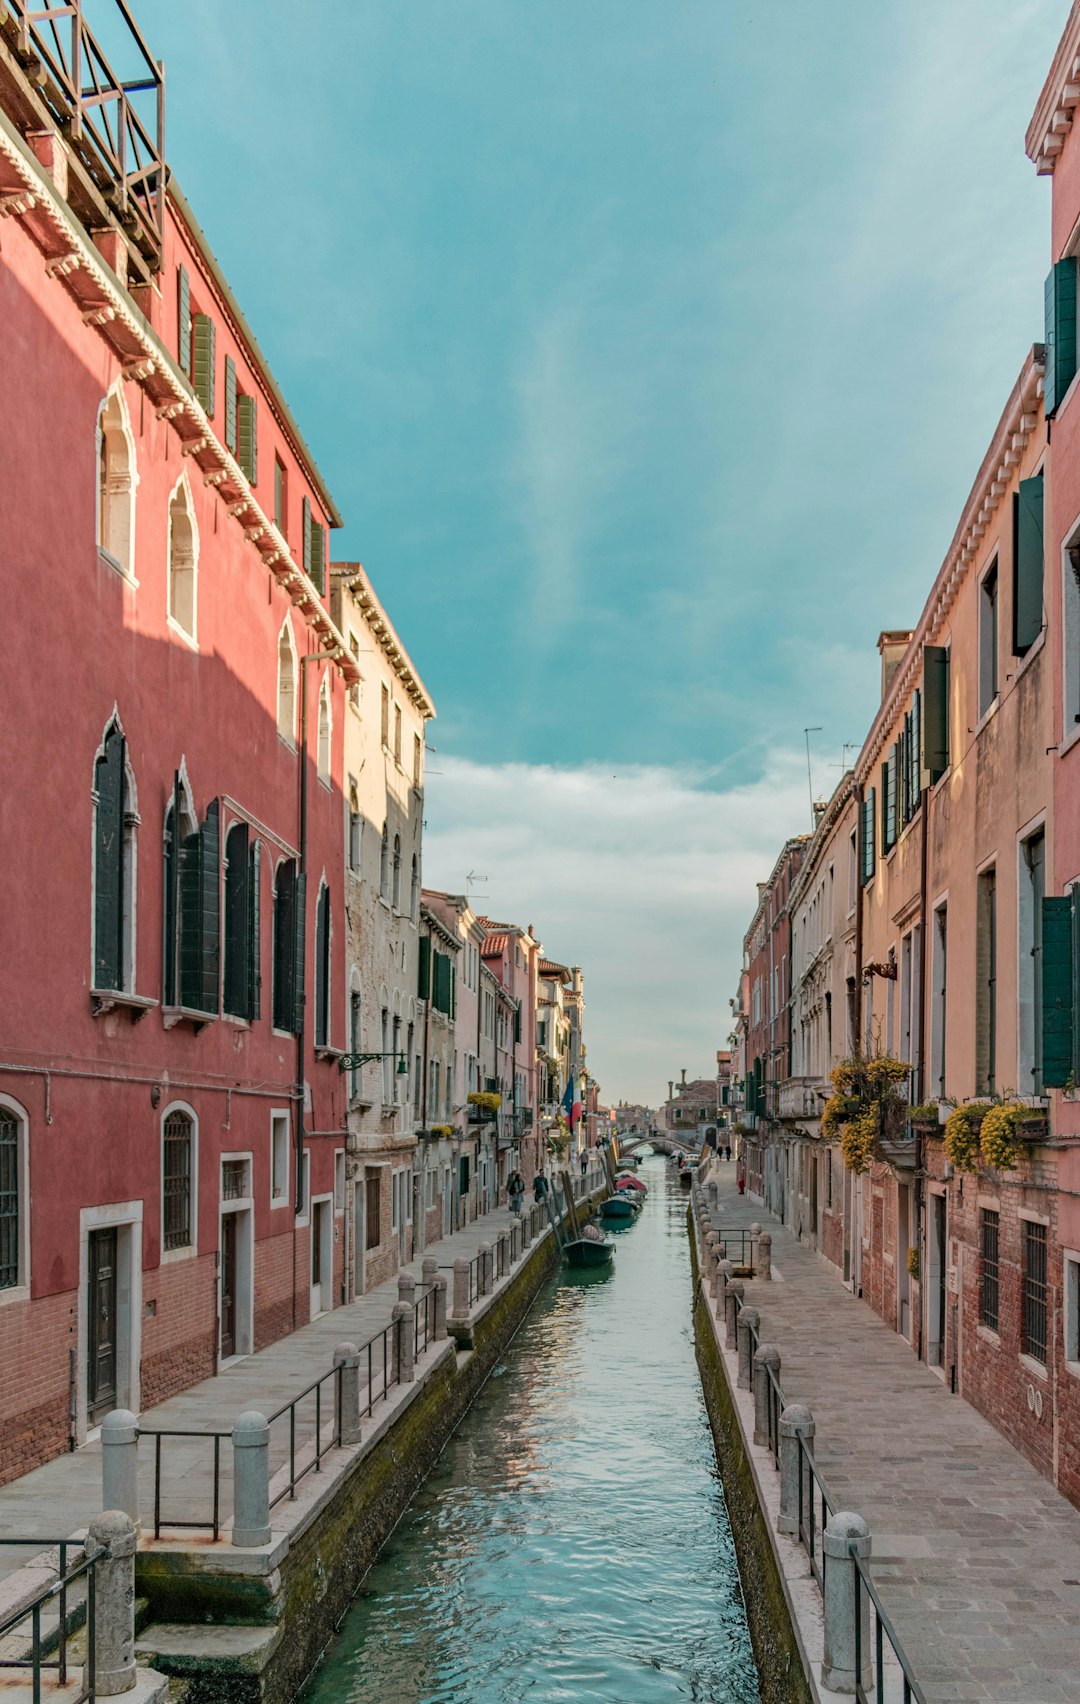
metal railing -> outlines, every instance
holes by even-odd
[[[835,1507],[828,1493],[807,1440],[800,1434],[796,1434],[798,1453],[798,1536],[807,1554],[813,1574],[823,1592],[825,1560],[821,1539],[828,1517],[835,1513]]]
[[[163,1486],[163,1444],[166,1439],[195,1439],[212,1441],[213,1457],[212,1515],[210,1521],[169,1518],[164,1524],[174,1529],[204,1530],[208,1525],[216,1542],[220,1534],[221,1520],[221,1444],[231,1440],[231,1431],[139,1427],[139,1437],[152,1437],[154,1441],[154,1473],[153,1518],[155,1539],[160,1538],[163,1523],[162,1510]],[[190,1493],[185,1487],[184,1495],[189,1497]]]
[[[753,1240],[748,1227],[734,1227],[717,1229],[716,1235],[725,1244],[727,1252],[726,1256],[736,1268],[741,1269],[744,1274],[753,1277],[755,1268]]]
[[[108,1559],[106,1551],[86,1558],[81,1540],[2,1537],[0,1547],[28,1547],[36,1551],[55,1549],[59,1552],[58,1578],[0,1620],[0,1649],[29,1622],[30,1648],[21,1655],[0,1658],[0,1669],[29,1670],[33,1704],[41,1704],[43,1675],[56,1671],[56,1688],[66,1688],[69,1680],[69,1595],[80,1580],[86,1580],[86,1661],[81,1688],[64,1704],[92,1704],[96,1697],[96,1568],[99,1561]],[[55,1633],[42,1627],[42,1613],[57,1604],[58,1622]],[[68,1553],[77,1550],[82,1560],[68,1566]],[[46,1654],[55,1648],[56,1656]]]
[[[417,1359],[435,1339],[435,1322],[436,1288],[433,1284],[423,1291],[414,1301],[414,1355]]]
[[[297,1484],[311,1471],[320,1472],[322,1457],[331,1449],[340,1446],[342,1410],[341,1400],[342,1369],[335,1366],[266,1418],[271,1429],[279,1420],[288,1419],[288,1479],[270,1499],[271,1509],[286,1497],[295,1499]],[[297,1425],[300,1406],[312,1397],[314,1401],[313,1456],[298,1466]],[[323,1388],[332,1385],[330,1438],[324,1439],[324,1404]]]
[[[892,1623],[883,1607],[866,1563],[858,1553],[858,1541],[853,1541],[850,1547],[853,1570],[855,1613],[855,1699],[860,1704],[926,1704],[925,1696],[915,1678]],[[872,1647],[870,1691],[863,1686],[864,1651],[869,1643]]]

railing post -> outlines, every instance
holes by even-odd
[[[392,1318],[395,1323],[395,1336],[397,1347],[397,1376],[399,1384],[413,1382],[415,1374],[415,1316],[412,1302],[400,1301],[393,1306]]]
[[[768,1446],[770,1442],[769,1425],[770,1368],[774,1375],[778,1376],[781,1363],[780,1351],[776,1346],[765,1344],[758,1348],[753,1359],[754,1426],[753,1441],[755,1445]]]
[[[808,1510],[814,1494],[813,1477],[807,1464],[803,1477],[803,1508],[799,1508],[801,1440],[812,1445],[816,1428],[811,1410],[803,1404],[789,1404],[782,1410],[779,1421],[780,1479],[780,1508],[776,1524],[778,1532],[798,1536],[800,1523],[808,1525]]]
[[[119,1409],[108,1412],[101,1424],[103,1508],[111,1511],[120,1510],[128,1516],[137,1527],[139,1523],[137,1468],[139,1427],[136,1416],[130,1410]]]
[[[234,1547],[253,1548],[267,1543],[271,1536],[269,1505],[269,1446],[270,1428],[266,1417],[258,1411],[246,1411],[237,1417],[232,1430],[233,1458],[233,1524],[231,1542]]]
[[[770,1233],[764,1231],[758,1236],[754,1262],[754,1276],[763,1280],[771,1280],[771,1252],[772,1238]]]
[[[447,1336],[447,1282],[445,1276],[437,1273],[434,1283],[434,1337],[436,1341],[443,1341]]]
[[[752,1272],[756,1274],[757,1266],[758,1240],[761,1234],[761,1224],[754,1221],[749,1228],[750,1252],[750,1264]]]
[[[717,1291],[717,1265],[718,1257],[716,1247],[718,1241],[717,1232],[710,1230],[705,1233],[703,1252],[703,1266],[710,1296],[715,1298]]]
[[[93,1588],[93,1673],[89,1673],[89,1660],[84,1673],[84,1687],[90,1696],[114,1697],[130,1690],[136,1685],[137,1673],[134,1649],[135,1573],[136,1534],[133,1519],[123,1510],[106,1510],[90,1523],[84,1549],[87,1558],[95,1558]]]
[[[491,1286],[492,1252],[491,1244],[485,1242],[480,1244],[479,1251],[478,1288],[479,1296],[485,1296],[489,1293]]]
[[[758,1310],[751,1307],[743,1307],[738,1314],[737,1323],[738,1368],[737,1379],[738,1388],[750,1390],[752,1382],[752,1367],[754,1335],[760,1329],[760,1316]]]
[[[725,1287],[726,1333],[726,1349],[737,1350],[737,1312],[746,1288],[741,1280],[730,1279]]]
[[[521,1222],[521,1231],[522,1253],[530,1248],[532,1240],[532,1223],[533,1215],[531,1209],[523,1214]]]
[[[461,1256],[454,1260],[453,1275],[453,1317],[455,1321],[464,1321],[468,1319],[470,1308],[470,1262]]]
[[[405,1270],[398,1274],[398,1303],[405,1303],[412,1307],[416,1299],[416,1282],[414,1276]]]
[[[509,1233],[505,1230],[501,1230],[497,1237],[497,1275],[501,1277],[505,1276],[508,1270],[509,1260]]]
[[[340,1442],[343,1448],[361,1442],[360,1409],[360,1349],[352,1342],[342,1342],[334,1351],[333,1366],[339,1370]]]
[[[857,1574],[853,1550],[864,1563],[869,1561],[872,1538],[866,1522],[856,1513],[840,1511],[831,1516],[822,1535],[822,1549],[824,1559],[824,1654],[820,1672],[823,1685],[835,1691],[848,1694],[856,1692],[856,1616],[861,1618],[860,1658],[862,1673],[857,1678],[865,1689],[871,1684],[871,1643],[867,1594]]]
[[[726,1316],[726,1298],[727,1286],[732,1282],[734,1269],[732,1262],[722,1257],[718,1262],[717,1273],[717,1292],[715,1313],[718,1320],[723,1320]]]

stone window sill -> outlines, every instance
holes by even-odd
[[[182,1023],[190,1023],[196,1033],[209,1023],[216,1020],[218,1014],[180,1006],[162,1006],[163,1028],[171,1029]]]
[[[127,1009],[130,1013],[133,1023],[137,1023],[150,1010],[157,1007],[159,1002],[151,997],[140,996],[132,992],[122,990],[90,989],[90,997],[93,1017],[101,1016],[115,1008]]]

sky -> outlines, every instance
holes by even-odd
[[[424,865],[427,884],[475,893],[479,910],[532,925],[553,957],[584,966],[589,1063],[607,1097],[658,1101],[679,1070],[706,1075],[729,1030],[744,928],[784,836],[809,826],[809,790],[828,795],[872,719],[879,687],[878,631],[915,623],[1026,349],[1042,336],[1042,281],[1049,264],[1049,189],[1024,156],[1023,136],[1069,9],[1065,0],[770,0],[306,0],[134,0],[140,26],[166,67],[168,155],[345,517],[332,554],[363,562],[439,708],[429,738]]]

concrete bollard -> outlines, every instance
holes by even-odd
[[[461,1256],[454,1260],[453,1299],[453,1319],[464,1320],[468,1318],[470,1307],[470,1262]]]
[[[233,1458],[233,1524],[231,1542],[234,1547],[251,1548],[268,1543],[271,1535],[269,1495],[269,1423],[262,1413],[251,1410],[238,1415],[232,1430]]]
[[[824,1686],[838,1692],[850,1694],[856,1692],[855,1639],[855,1586],[856,1570],[851,1551],[853,1543],[860,1560],[867,1564],[871,1551],[871,1535],[866,1522],[856,1513],[840,1511],[830,1517],[822,1537],[824,1568],[824,1653],[820,1676]],[[867,1593],[860,1585],[860,1616],[863,1632],[861,1643],[862,1674],[857,1678],[865,1690],[871,1685],[871,1640]]]
[[[753,1340],[751,1333],[760,1333],[760,1316],[758,1310],[751,1307],[743,1307],[739,1313],[737,1323],[738,1368],[737,1381],[738,1388],[750,1390],[752,1381]]]
[[[807,1464],[803,1468],[802,1507],[800,1511],[800,1438],[812,1446],[816,1428],[811,1410],[803,1404],[789,1404],[782,1410],[779,1423],[780,1453],[780,1509],[776,1524],[778,1532],[798,1535],[801,1517],[804,1524],[808,1524],[814,1484]]]
[[[734,1268],[732,1262],[722,1257],[718,1262],[717,1271],[717,1293],[715,1313],[717,1319],[723,1320],[726,1316],[726,1295],[727,1285],[732,1281]]]
[[[360,1411],[360,1352],[358,1346],[350,1342],[342,1342],[334,1351],[333,1366],[339,1369],[339,1403],[340,1441],[343,1448],[361,1442]]]
[[[108,1412],[101,1424],[103,1508],[112,1511],[121,1510],[138,1526],[139,1522],[137,1473],[138,1465],[138,1423],[135,1414],[123,1408]]]
[[[737,1350],[737,1313],[743,1297],[745,1288],[742,1280],[732,1279],[727,1282],[725,1290],[726,1336],[725,1345],[728,1350]]]
[[[415,1373],[415,1314],[411,1305],[400,1301],[393,1306],[392,1318],[396,1326],[393,1335],[395,1350],[395,1371],[398,1382],[403,1383],[413,1382]]]
[[[84,1549],[87,1558],[98,1558],[94,1570],[94,1673],[84,1666],[84,1690],[89,1696],[112,1697],[134,1689],[137,1679],[135,1655],[135,1559],[137,1540],[133,1519],[123,1510],[106,1510],[90,1523]]]
[[[416,1298],[416,1281],[413,1275],[405,1270],[398,1274],[398,1302],[414,1305]]]
[[[491,1261],[492,1253],[491,1244],[484,1242],[479,1246],[478,1283],[478,1292],[480,1296],[485,1296],[489,1293],[491,1286]]]
[[[754,1426],[753,1441],[755,1445],[768,1446],[770,1442],[769,1427],[769,1410],[771,1390],[769,1371],[778,1379],[781,1362],[780,1352],[775,1345],[762,1344],[753,1357],[752,1377],[754,1400]]]
[[[434,1307],[434,1337],[436,1341],[443,1341],[447,1336],[447,1281],[444,1275],[437,1274],[434,1285],[435,1300]]]
[[[772,1238],[770,1233],[762,1232],[759,1237],[757,1243],[756,1257],[754,1265],[754,1276],[763,1280],[771,1280],[771,1252]]]

